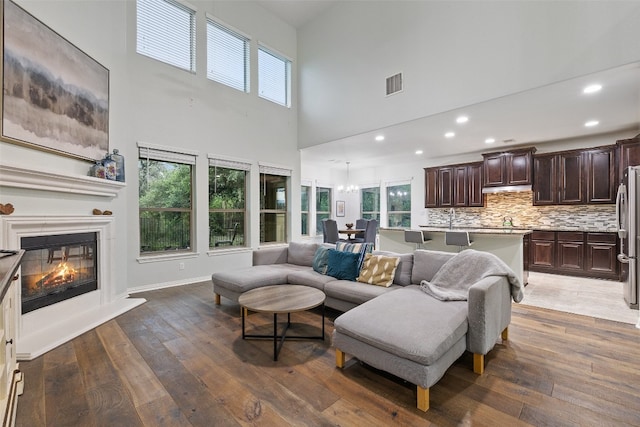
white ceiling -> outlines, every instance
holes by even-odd
[[[632,64],[570,80],[396,125],[329,142],[302,150],[302,163],[326,167],[346,169],[346,162],[350,161],[352,169],[380,166],[391,161],[399,163],[416,161],[415,150],[423,150],[422,158],[427,166],[427,159],[445,158],[465,154],[499,151],[515,146],[534,145],[538,147],[545,142],[622,131],[640,132],[640,64]],[[337,1],[321,0],[276,1],[270,0],[258,0],[260,4],[294,27],[299,28],[332,6]],[[584,86],[597,82],[604,87],[599,93],[588,95],[581,93]],[[599,120],[599,126],[588,128],[583,125],[587,120]],[[466,115],[470,121],[461,125],[454,120],[460,115]],[[446,131],[455,131],[456,137],[449,139],[443,137]],[[496,143],[488,144],[484,142],[487,137],[495,137]],[[375,142],[375,135],[385,135],[385,141]]]

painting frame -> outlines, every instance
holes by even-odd
[[[3,89],[0,100],[0,141],[6,142],[65,156],[94,162],[103,158],[109,151],[109,70],[97,61],[24,9],[10,0],[4,0],[0,9],[0,22],[2,34],[2,58],[0,65]]]
[[[339,217],[345,217],[345,201],[336,201],[336,216]]]

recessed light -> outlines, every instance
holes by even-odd
[[[374,140],[379,142],[384,140],[386,138],[382,135],[378,135],[374,138],[376,139]]]
[[[488,144],[491,144],[495,142],[495,139],[493,138],[486,138],[484,142]]]
[[[595,120],[590,120],[592,121],[588,121],[583,125],[586,127],[593,127],[598,125],[599,123],[599,121]]]
[[[467,116],[459,116],[456,120],[457,123],[460,124],[465,123],[469,120]]]
[[[447,138],[451,138],[455,136],[455,133],[453,132],[448,132],[443,135]]]
[[[588,94],[596,93],[602,89],[602,86],[599,84],[592,84],[587,86],[583,89],[583,93]]]
[[[416,150],[415,153],[416,155],[420,155],[423,154],[423,150]]]

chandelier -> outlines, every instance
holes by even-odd
[[[350,182],[350,169],[349,171],[350,162],[346,162],[347,168],[347,180],[346,185],[342,185],[338,186],[338,191],[346,193],[351,193],[358,192],[360,188],[356,185],[351,185]]]

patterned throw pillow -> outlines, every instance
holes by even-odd
[[[372,253],[374,247],[374,243],[358,243],[336,242],[336,250],[345,252],[356,253],[360,254],[358,261],[358,272],[360,269],[366,253]]]
[[[319,247],[316,251],[313,260],[312,264],[313,270],[321,274],[326,275],[328,267],[328,262],[329,248],[323,247]]]
[[[397,257],[391,257],[380,255],[374,255],[367,253],[365,256],[359,275],[356,280],[360,282],[381,286],[388,287],[393,283],[395,272],[401,259]]]
[[[360,255],[357,253],[353,253],[328,249],[328,266],[326,274],[337,279],[355,281],[359,272],[358,260]]]

